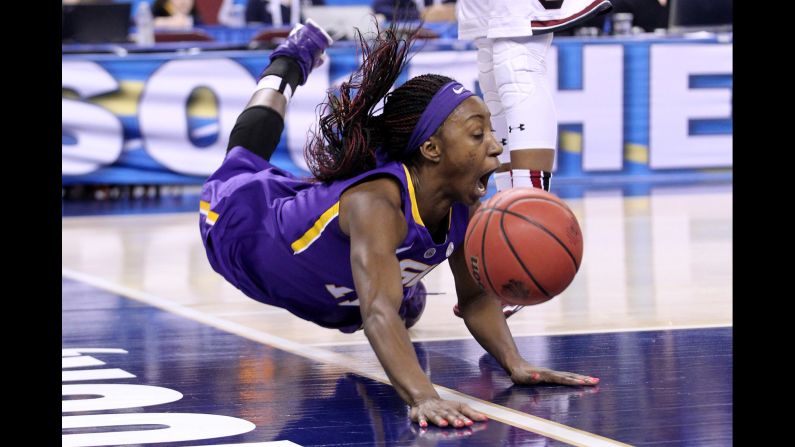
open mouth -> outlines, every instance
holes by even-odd
[[[480,177],[477,183],[477,190],[480,196],[485,196],[487,188],[488,182],[489,177],[493,174],[496,169],[489,171],[485,174]]]

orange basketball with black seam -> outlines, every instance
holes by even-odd
[[[564,202],[556,196],[538,188],[515,188],[499,192],[483,204],[470,220],[465,239],[465,253],[470,274],[483,289],[510,304],[527,305],[540,304],[563,292],[573,280],[580,266],[583,250],[582,234],[576,217]]]

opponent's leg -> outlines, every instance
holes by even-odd
[[[536,187],[548,190],[556,152],[557,138],[557,121],[553,99],[546,76],[545,58],[552,41],[552,33],[534,36],[502,38],[495,38],[493,45],[494,75],[508,127],[508,149],[511,164],[513,187]]]
[[[508,126],[506,120],[505,111],[502,105],[494,76],[494,67],[492,55],[493,49],[493,40],[486,38],[479,38],[474,41],[477,51],[478,77],[480,88],[483,93],[484,100],[491,114],[491,120],[496,139],[503,145],[503,152],[498,157],[501,164],[494,175],[497,192],[512,188],[510,155],[508,148]]]

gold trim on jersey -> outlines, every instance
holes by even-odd
[[[317,220],[312,227],[303,234],[298,240],[294,241],[291,245],[294,254],[298,254],[308,248],[312,243],[318,239],[326,227],[339,213],[339,202],[337,202],[324,212]]]
[[[406,175],[408,191],[410,196],[412,213],[415,222],[421,226],[425,227],[424,223],[420,215],[411,176],[407,167],[403,165],[404,170]]]
[[[200,201],[200,214],[207,216],[205,221],[207,224],[212,226],[216,221],[219,215],[217,213],[210,210],[210,203],[205,201]]]

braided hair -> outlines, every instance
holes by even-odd
[[[312,174],[320,181],[330,181],[349,178],[376,167],[376,149],[385,160],[410,161],[401,159],[412,133],[423,112],[437,91],[452,79],[444,76],[432,74],[421,75],[411,79],[390,93],[390,89],[407,63],[410,46],[416,38],[418,30],[399,30],[393,24],[382,33],[378,29],[376,38],[368,44],[358,30],[359,48],[364,56],[362,66],[340,87],[339,92],[329,91],[326,101],[319,106],[322,114],[319,120],[319,132],[315,132],[303,151]],[[374,116],[375,106],[384,98],[383,114]]]

